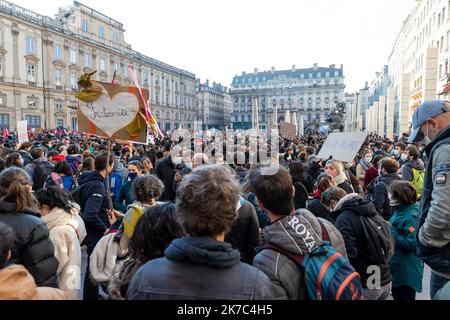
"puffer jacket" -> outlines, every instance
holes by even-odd
[[[141,267],[133,278],[127,290],[127,300],[173,300],[214,299],[229,300],[233,299],[244,300],[264,300],[272,298],[270,282],[266,275],[250,265],[240,262],[240,255],[238,251],[232,248],[230,244],[207,237],[202,238],[190,237],[185,237],[173,241],[165,251],[164,258],[151,260]]]
[[[359,274],[364,288],[366,288],[368,277],[372,274],[367,274],[367,268],[373,264],[371,258],[366,254],[368,251],[367,240],[360,217],[374,217],[379,213],[370,201],[364,199],[357,194],[350,194],[341,199],[337,204],[335,212],[334,211],[331,218],[336,218],[336,227],[340,232],[344,239],[349,260],[352,265]],[[381,286],[387,285],[391,282],[392,278],[388,263],[379,266],[381,273]]]
[[[240,205],[238,212],[238,217],[231,227],[230,232],[225,236],[225,241],[229,243],[241,253],[241,261],[250,264],[252,264],[253,259],[256,254],[257,248],[261,245],[260,233],[260,229],[256,212],[251,203],[241,198]]]
[[[16,204],[4,201],[0,203],[0,221],[11,227],[16,232],[16,238],[12,252],[12,256],[8,264],[19,264],[24,266],[31,274],[34,278],[37,286],[56,287],[58,286],[57,272],[59,264],[54,254],[54,247],[52,242],[49,237],[49,231],[43,220],[40,218],[38,213],[31,209],[25,209],[21,212],[16,212]]]
[[[274,222],[264,229],[264,238],[266,243],[272,244],[286,251],[295,255],[305,255],[310,253],[319,247],[322,241],[322,229],[320,224],[313,214],[306,210],[300,210],[295,215],[285,217]],[[304,273],[297,264],[288,257],[278,252],[268,249],[264,249],[257,254],[254,260],[253,265],[267,275],[271,281],[274,294],[274,299],[281,300],[305,300],[307,297],[307,291]],[[340,254],[347,255],[342,245],[343,241],[342,237],[336,236],[338,232],[326,220],[321,220],[324,224],[330,236],[332,244],[341,249]],[[292,226],[295,221],[306,226],[307,241],[300,235],[295,230]]]

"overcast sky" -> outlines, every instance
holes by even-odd
[[[344,64],[348,92],[362,88],[365,82],[373,79],[375,73],[386,63],[394,41],[402,24],[415,5],[416,0],[206,0],[129,0],[125,1],[111,0],[85,0],[80,2],[123,23],[126,31],[125,39],[136,50],[161,61],[194,73],[204,81],[208,79],[229,86],[234,75],[243,71],[252,72],[254,68],[266,71],[273,66],[277,69],[290,69],[294,64],[299,68],[309,68],[316,62],[321,66]],[[17,0],[11,1],[35,12],[53,17],[59,7],[72,4],[69,0]]]

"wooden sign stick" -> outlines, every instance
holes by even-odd
[[[110,188],[109,173],[109,167],[110,169],[109,161],[111,154],[111,138],[108,138],[107,153],[107,158],[106,177],[106,187],[107,195],[109,203],[110,210],[114,209],[111,192]]]

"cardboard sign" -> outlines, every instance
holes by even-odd
[[[331,155],[335,160],[339,160],[345,162],[351,162],[355,157],[364,142],[367,137],[368,133],[366,132],[348,132],[344,133],[334,133],[330,134],[321,149],[318,155],[318,158],[323,159],[329,159]]]
[[[293,138],[294,138],[297,136],[296,131],[296,126],[292,124],[286,122],[282,122],[280,126],[280,135],[284,137]]]
[[[95,100],[91,102],[86,102],[80,101],[78,110],[77,111],[79,131],[104,137],[111,138],[118,140],[130,141],[138,143],[147,143],[147,125],[144,114],[145,114],[144,104],[136,88],[92,81],[93,85],[101,88],[101,95]],[[144,95],[148,100],[148,90],[144,90]]]
[[[19,144],[21,144],[25,142],[29,142],[28,135],[27,124],[27,120],[23,120],[25,121],[18,121],[17,123],[17,127]]]

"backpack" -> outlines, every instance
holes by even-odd
[[[34,164],[33,176],[32,181],[33,179],[33,191],[37,191],[43,188],[46,181],[49,175],[51,175],[53,169],[48,161],[44,161],[37,164]]]
[[[324,242],[315,250],[306,256],[294,255],[270,243],[263,247],[278,252],[293,260],[300,269],[304,270],[306,285],[309,299],[314,300],[362,300],[362,286],[360,276],[351,265],[348,260],[334,249],[329,242]]]
[[[111,195],[113,201],[114,203],[117,197],[118,197],[123,183],[122,180],[122,175],[118,172],[112,172],[109,178]],[[106,188],[106,179],[105,181],[105,190]]]
[[[412,167],[413,175],[413,179],[411,182],[414,187],[415,188],[419,199],[420,199],[423,191],[424,184],[425,170],[421,170],[413,168]]]
[[[394,254],[395,246],[394,239],[388,222],[378,214],[373,217],[366,217],[360,216],[360,219],[365,237],[363,238],[367,239],[367,249],[364,253],[367,259],[375,265],[380,265],[387,264],[389,260]]]
[[[269,249],[281,253],[295,262],[299,269],[304,271],[308,297],[311,300],[361,300],[363,291],[360,276],[355,270],[347,259],[335,250],[329,241],[330,238],[325,226],[319,220],[322,230],[322,244],[311,253],[304,256],[292,254],[270,243],[265,244],[259,251]]]

